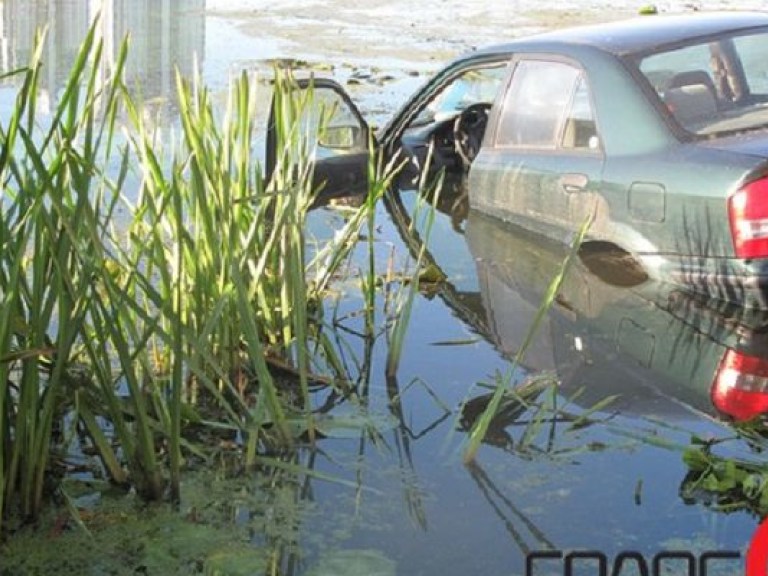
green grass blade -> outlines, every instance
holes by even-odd
[[[552,279],[521,345],[514,358],[507,375],[497,385],[491,400],[483,413],[474,424],[469,434],[469,440],[464,455],[465,463],[473,461],[494,416],[498,410],[502,400],[511,383],[512,376],[521,364],[527,351],[539,329],[541,323],[548,313],[555,299],[572,261],[576,256],[591,224],[592,219],[588,218],[581,226],[571,244],[570,251],[562,263],[558,274]]]

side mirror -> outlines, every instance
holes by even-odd
[[[350,125],[340,125],[336,126],[329,126],[324,129],[318,140],[318,145],[325,148],[341,150],[350,150],[359,147],[360,133],[359,127]]]

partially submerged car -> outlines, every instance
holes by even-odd
[[[592,221],[585,241],[618,248],[636,257],[650,275],[718,298],[752,306],[768,306],[768,13],[722,12],[643,17],[623,22],[554,31],[474,52],[448,65],[411,98],[373,140],[388,155],[402,153],[417,174],[431,153],[431,168],[466,173],[471,207],[566,243],[587,219]],[[313,80],[318,100],[338,110],[319,141],[315,176],[328,192],[339,195],[365,188],[370,129],[341,86],[329,80]]]

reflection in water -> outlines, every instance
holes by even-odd
[[[488,502],[496,516],[501,520],[515,543],[524,555],[536,550],[547,549],[555,549],[556,547],[547,537],[495,484],[478,463],[470,463],[468,467],[469,472],[483,496]],[[524,536],[526,532],[530,533],[529,539]],[[527,544],[532,541],[532,545]]]
[[[122,40],[129,33],[131,38],[130,54],[125,77],[128,85],[140,91],[144,99],[167,98],[173,91],[173,76],[175,67],[188,77],[193,71],[196,59],[202,61],[205,45],[204,0],[63,0],[5,0],[0,3],[0,73],[5,73],[27,65],[33,52],[36,31],[47,27],[48,38],[43,57],[44,69],[41,80],[43,101],[51,105],[67,78],[80,46],[92,21],[99,15],[101,19],[97,31],[104,43],[104,72],[106,75],[117,58]]]
[[[768,313],[707,300],[649,279],[626,254],[617,254],[611,247],[587,243],[580,251],[524,360],[522,372],[556,371],[563,391],[585,388],[580,401],[584,404],[620,393],[622,408],[640,414],[677,405],[712,413],[716,410],[741,421],[768,410]],[[476,269],[475,282],[450,283],[457,275],[451,274],[439,293],[449,307],[479,334],[489,340],[506,358],[514,358],[521,346],[550,285],[567,253],[564,246],[544,240],[522,229],[463,209],[464,188],[453,184],[444,189],[437,208],[447,216],[456,234],[444,234],[428,245],[427,262],[451,272],[458,254],[468,251]],[[389,210],[402,233],[409,224],[407,198],[391,197]],[[417,254],[423,238],[403,233],[413,253]]]
[[[372,528],[368,546],[379,546],[387,520],[395,527],[392,548],[411,548],[418,561],[408,557],[408,550],[397,550],[406,566],[423,566],[430,557],[439,558],[441,569],[429,573],[509,573],[510,537],[522,552],[566,545],[594,546],[613,540],[611,518],[605,518],[605,536],[596,536],[563,525],[557,516],[572,518],[578,527],[594,527],[587,515],[599,506],[624,519],[620,528],[644,542],[657,542],[666,510],[638,530],[623,504],[639,506],[618,489],[602,485],[598,495],[594,482],[605,482],[606,471],[596,457],[580,470],[569,469],[558,479],[561,462],[538,461],[521,470],[515,457],[495,449],[504,459],[471,466],[463,477],[439,462],[442,437],[452,421],[433,396],[450,393],[453,379],[461,381],[459,395],[489,370],[476,353],[469,362],[459,362],[460,351],[442,356],[446,363],[428,377],[439,382],[434,391],[403,376],[403,386],[393,377],[386,381],[387,408],[400,425],[386,437],[394,455],[396,492],[388,490],[384,458],[368,448],[374,435],[362,430],[353,446],[357,488],[353,520],[331,504],[324,511],[337,527],[353,526],[366,513]],[[609,395],[620,393],[627,412],[655,413],[682,405],[711,410],[710,391],[713,380],[722,383],[723,407],[745,406],[732,392],[745,382],[744,371],[759,366],[765,353],[765,318],[740,316],[738,311],[712,308],[708,303],[642,280],[615,287],[578,263],[570,274],[521,372],[556,371],[564,392],[585,387],[579,402],[586,407]],[[2,2],[0,65],[5,72],[27,62],[35,26],[52,23],[43,84],[51,95],[60,90],[89,21],[99,8],[104,14],[100,30],[110,62],[125,31],[131,30],[134,38],[128,74],[129,84],[140,85],[145,98],[168,95],[173,64],[190,73],[195,53],[202,55],[204,44],[203,0],[31,2]],[[467,212],[463,187],[456,186],[457,195],[443,194],[440,206],[449,216],[445,233],[434,235],[426,260],[451,273],[438,292],[451,311],[509,358],[517,352],[545,291],[563,257],[562,250],[504,225]],[[317,535],[306,525],[304,504],[327,496],[328,486],[305,477],[283,479],[276,474],[266,487],[253,488],[260,514],[239,507],[234,516],[263,537],[276,552],[283,574],[300,573],[299,534]],[[677,454],[664,460],[654,451],[648,457],[621,454],[607,465],[635,489],[632,467],[659,466],[653,476],[676,475]],[[335,458],[345,450],[329,441],[322,446],[332,457],[323,460],[324,451],[309,452],[306,459],[284,454],[285,467],[302,466],[327,478],[341,475]],[[367,408],[373,354],[366,348],[358,393],[363,407]],[[411,523],[434,540],[409,532],[406,522],[398,523],[397,495],[402,497]],[[369,512],[357,504],[373,495],[379,486],[385,495],[383,509]],[[508,450],[513,436],[503,427],[487,439]],[[425,315],[428,334],[417,334],[423,341],[435,335],[444,319]],[[519,421],[520,405],[509,404],[500,416],[511,425]],[[483,409],[483,397],[468,401],[462,417]],[[542,471],[541,486],[524,486],[532,471]],[[473,267],[468,275],[454,274],[461,257]],[[320,413],[343,403],[332,392]],[[226,503],[244,498],[242,493],[228,492],[221,497]],[[406,243],[418,255],[418,236],[407,236]],[[426,410],[411,398],[416,396],[433,409]],[[505,529],[493,530],[497,517]],[[425,353],[418,375],[424,375]],[[478,363],[472,373],[465,365]]]
[[[517,396],[543,372],[556,374],[557,388],[548,388],[557,405],[538,420],[534,417],[541,402],[536,389],[525,405],[512,398],[501,406],[487,437],[482,466],[467,469],[485,503],[485,511],[502,521],[504,531],[520,552],[567,546],[621,550],[620,537],[632,533],[632,546],[660,546],[669,533],[696,535],[697,523],[686,511],[678,491],[687,472],[677,451],[694,434],[708,435],[723,432],[706,416],[718,413],[740,420],[768,411],[768,315],[700,298],[649,279],[622,255],[588,244],[579,254],[513,382]],[[517,354],[551,282],[567,253],[564,247],[475,212],[461,211],[461,187],[452,187],[440,199],[439,233],[427,240],[426,262],[449,273],[437,292],[449,309],[509,359]],[[426,239],[408,231],[415,191],[406,191],[388,198],[388,209],[412,254],[417,255]],[[519,488],[532,469],[563,476],[560,481],[547,479],[543,484],[556,486],[569,498],[543,504],[542,513],[531,503],[541,491]],[[584,518],[598,509],[605,513],[601,535],[560,530],[556,518],[561,514],[584,527]],[[487,405],[491,392],[482,391],[462,404],[458,427],[467,431]],[[731,524],[728,532],[705,531],[713,548],[734,547],[753,525],[748,518],[742,527]],[[677,447],[668,453],[634,446],[632,455],[611,449],[618,438],[631,438],[648,447],[655,442]],[[593,415],[589,410],[614,395],[618,398],[604,410]],[[584,434],[575,433],[569,415],[591,415],[577,426]],[[533,442],[527,434],[541,423],[541,435]],[[458,268],[457,262],[471,262],[474,274]],[[674,518],[658,508],[665,498]],[[499,470],[486,465],[487,460],[504,461]],[[568,463],[592,463],[575,471]],[[578,497],[579,475],[587,479]],[[559,407],[570,402],[567,413]],[[712,526],[719,526],[713,514]]]
[[[749,374],[763,374],[768,362],[765,327],[768,320],[764,313],[718,308],[667,285],[650,281],[610,284],[604,280],[615,275],[615,269],[609,274],[597,275],[592,272],[599,266],[594,251],[587,250],[589,265],[576,261],[566,277],[526,364],[530,370],[557,370],[563,390],[586,389],[580,402],[595,402],[611,394],[621,394],[623,408],[640,414],[661,405],[660,395],[688,407],[711,412],[713,396],[719,409],[740,420],[766,409],[766,394]],[[467,242],[477,262],[479,284],[487,320],[497,346],[507,355],[515,354],[564,256],[563,250],[497,221],[472,213],[467,226]],[[609,253],[606,266],[615,268],[616,259]]]

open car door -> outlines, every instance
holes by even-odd
[[[294,100],[292,109],[298,110],[298,117],[294,120],[301,131],[301,138],[306,138],[314,165],[313,184],[318,192],[318,200],[321,204],[332,198],[364,193],[367,189],[367,172],[369,149],[370,130],[357,108],[341,86],[335,81],[324,79],[300,79],[294,81],[284,96]],[[278,131],[278,99],[273,95],[267,134],[266,153],[266,175],[268,179],[272,177],[281,153]]]

